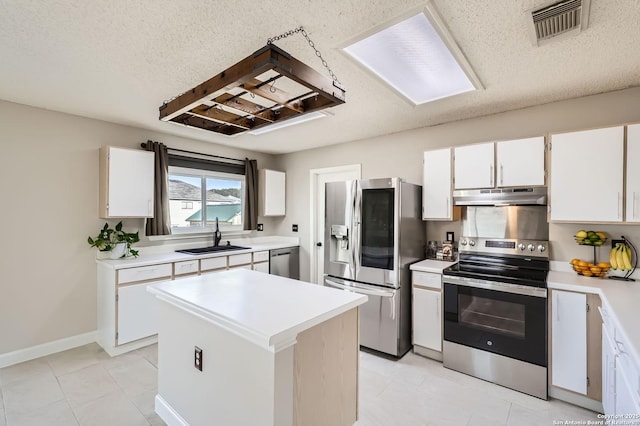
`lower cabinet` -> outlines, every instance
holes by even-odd
[[[601,374],[602,345],[601,330],[597,308],[601,305],[598,295],[556,290],[552,290],[550,300],[551,307],[550,312],[551,339],[550,382],[551,386],[570,391],[596,401],[600,401],[602,397]]]
[[[116,340],[118,345],[120,345],[150,336],[157,333],[157,319],[155,297],[146,290],[150,283],[145,284],[135,284],[118,287],[117,294],[117,331]]]
[[[107,263],[98,262],[98,293],[97,308],[98,342],[109,355],[115,356],[156,342],[157,326],[156,300],[154,296],[146,290],[148,286],[162,281],[173,280],[185,277],[218,272],[230,269],[249,269],[269,273],[269,250],[255,252],[155,264],[153,265],[115,269]]]
[[[602,369],[603,403],[604,413],[609,416],[619,416],[620,419],[632,421],[639,419],[623,416],[640,413],[640,364],[625,351],[626,339],[614,325],[608,315],[607,310],[603,307],[601,311],[603,324],[602,343]]]
[[[412,271],[412,323],[414,352],[442,361],[442,292],[442,274],[426,272]]]

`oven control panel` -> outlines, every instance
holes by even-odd
[[[495,254],[517,255],[547,258],[549,257],[548,253],[549,241],[533,240],[503,239],[468,237],[461,237],[459,241],[459,252]]]

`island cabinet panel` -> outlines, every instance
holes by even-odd
[[[154,187],[154,165],[155,157],[153,152],[141,150],[105,146],[100,149],[100,168],[99,217],[104,218],[137,217],[153,217]]]
[[[550,220],[555,221],[586,222],[622,222],[623,218],[624,126],[613,127],[551,135]]]
[[[358,309],[353,309],[299,334],[294,349],[294,385],[293,424],[302,426],[351,425],[357,420],[357,400],[358,372]]]

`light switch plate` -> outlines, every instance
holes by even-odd
[[[293,224],[292,227],[292,231],[294,232],[298,232],[298,226],[297,224]]]
[[[262,224],[257,224],[257,231],[263,231],[264,229],[264,225]]]
[[[203,367],[203,353],[202,349],[196,346],[195,345],[194,352],[194,366],[197,370],[202,371]]]

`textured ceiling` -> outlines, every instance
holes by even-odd
[[[358,67],[339,51],[346,41],[408,11],[424,6],[425,1],[399,0],[301,0],[294,2],[267,0],[202,1],[190,0],[87,1],[83,0],[0,0],[0,99],[262,152],[281,153],[355,140],[576,97],[640,85],[640,0],[592,0],[589,29],[574,37],[564,37],[541,47],[533,47],[528,35],[527,10],[549,3],[545,0],[433,0],[434,4],[486,89],[414,107]],[[163,101],[193,87],[264,46],[267,38],[303,25],[347,91],[347,103],[332,109],[333,116],[260,135],[223,136],[158,120],[158,108]],[[299,33],[275,44],[324,74],[323,66]]]

